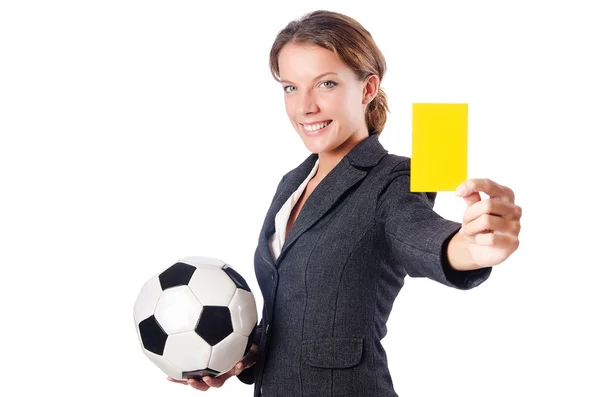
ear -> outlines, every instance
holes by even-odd
[[[364,81],[363,94],[363,104],[367,104],[371,102],[376,96],[379,90],[380,81],[378,76],[374,74],[370,74]]]

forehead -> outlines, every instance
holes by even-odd
[[[333,52],[319,46],[311,45],[286,44],[280,52],[278,61],[280,79],[292,82],[310,82],[316,77],[328,72],[336,73],[343,77],[347,77],[351,71],[349,67],[342,62]]]

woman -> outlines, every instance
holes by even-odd
[[[291,23],[278,34],[271,51],[270,62],[272,74],[282,85],[288,117],[311,155],[301,164],[282,178],[263,224],[255,257],[255,271],[264,299],[263,315],[250,353],[228,373],[218,378],[205,377],[203,382],[189,379],[188,384],[199,390],[222,386],[224,381],[235,374],[244,383],[255,384],[255,397],[306,396],[383,397],[396,396],[381,341],[387,332],[385,324],[405,276],[426,277],[452,287],[466,290],[478,286],[490,276],[491,267],[502,262],[517,249],[521,210],[515,203],[512,190],[487,179],[471,179],[462,183],[456,194],[463,197],[468,205],[462,224],[444,219],[432,210],[436,193],[410,193],[410,158],[388,154],[377,139],[384,127],[388,110],[385,93],[378,87],[386,69],[385,59],[369,34],[357,21],[342,14],[319,10]],[[478,192],[485,192],[491,199],[482,200]]]

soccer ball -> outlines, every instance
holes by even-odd
[[[184,380],[191,378],[200,379],[206,375],[215,377],[227,372],[245,356],[253,342],[257,321],[257,313],[255,299],[246,282],[234,269],[224,262],[214,258],[195,256],[181,259],[159,274],[155,275],[144,284],[134,306],[134,322],[140,344],[145,355],[166,374],[175,379]]]

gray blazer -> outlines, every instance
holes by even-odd
[[[374,134],[355,146],[318,185],[306,201],[284,244],[279,258],[274,261],[268,246],[268,237],[275,232],[274,216],[310,172],[319,155],[312,153],[305,161],[282,178],[262,226],[254,259],[255,271],[264,301],[261,320],[254,339],[259,347],[259,358],[256,365],[242,372],[238,377],[242,382],[255,385],[254,396],[275,397],[397,397],[381,341],[386,334],[386,323],[396,297],[403,285],[405,276],[426,277],[451,287],[466,290],[476,287],[490,276],[492,268],[460,272],[449,267],[445,252],[449,240],[461,227],[460,223],[444,219],[433,210],[436,193],[410,193],[410,158],[389,154]]]

